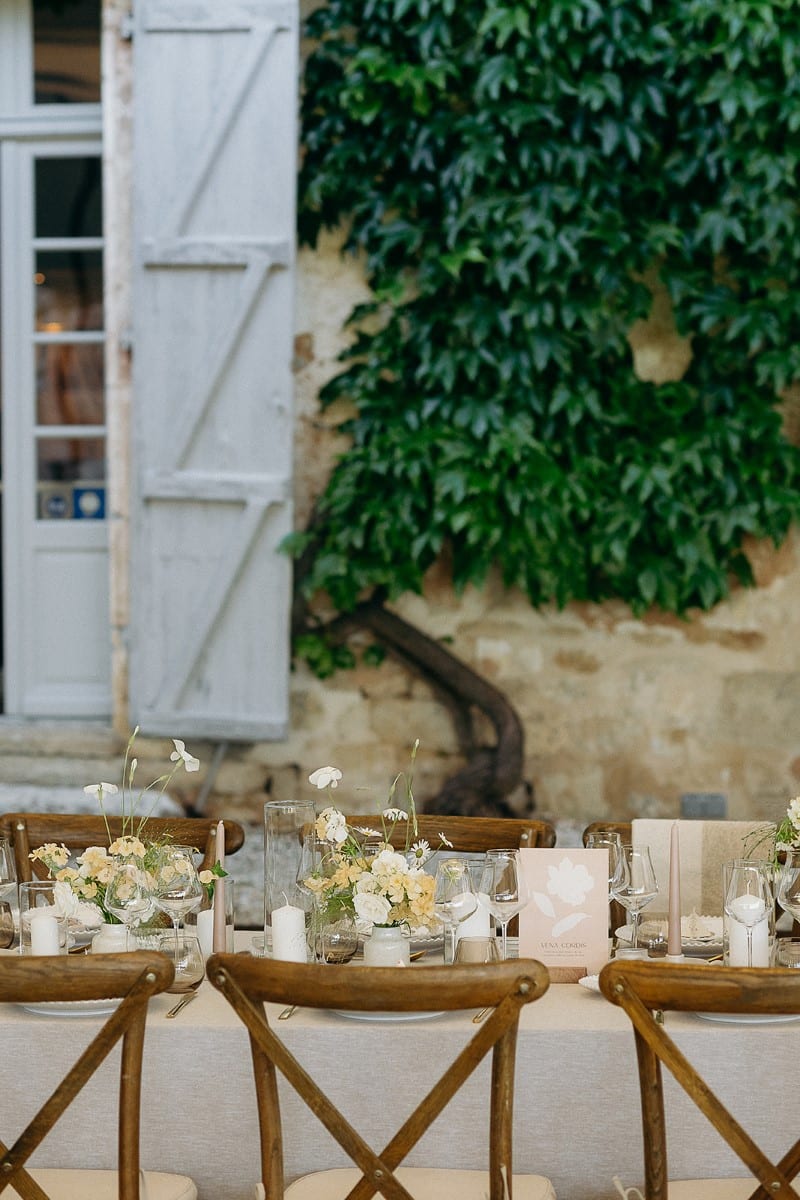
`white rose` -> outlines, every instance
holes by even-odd
[[[385,897],[369,893],[357,892],[353,900],[355,910],[358,917],[375,924],[385,924],[391,907]]]

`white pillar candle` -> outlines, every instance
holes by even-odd
[[[207,909],[197,912],[196,925],[197,935],[204,958],[208,958],[213,951],[213,938],[215,914],[213,909]]]
[[[31,950],[31,955],[56,955],[60,953],[59,936],[59,927],[56,917],[45,912],[38,913],[34,911],[30,918]]]
[[[477,893],[478,905],[474,912],[456,927],[457,940],[463,937],[482,937],[491,936],[490,913],[488,907],[488,897],[483,893]]]
[[[733,915],[726,914],[726,923],[728,935],[728,964],[736,966],[748,966],[748,946],[747,926],[741,918],[745,917],[752,930],[752,965],[759,967],[770,967],[769,922],[764,901],[758,897],[749,894],[736,897],[731,904]]]
[[[308,954],[306,935],[304,909],[287,904],[271,911],[272,945],[272,957],[277,960],[296,962],[307,962]]]

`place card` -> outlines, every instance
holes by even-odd
[[[596,974],[608,959],[608,850],[604,848],[592,849],[573,848],[549,849],[527,848],[520,851],[530,901],[519,917],[519,956],[537,959],[548,967],[552,983],[576,982],[585,975]]]

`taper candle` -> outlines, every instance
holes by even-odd
[[[675,956],[679,958],[682,954],[681,921],[680,868],[679,829],[677,820],[672,824],[670,838],[670,875],[668,909],[668,937],[667,952],[670,957]]]
[[[214,915],[213,924],[213,951],[217,953],[226,951],[225,888],[225,881],[223,877],[216,877],[214,885],[213,910]],[[224,824],[221,819],[217,824],[216,835],[216,860],[223,869],[225,864],[225,835]]]

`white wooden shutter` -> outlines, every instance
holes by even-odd
[[[130,716],[145,732],[247,739],[280,738],[286,733],[288,703],[290,563],[276,548],[291,526],[291,513],[293,289],[297,122],[297,28],[295,4],[255,0],[136,0],[134,34],[134,221],[136,253],[134,299],[134,456]]]

